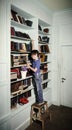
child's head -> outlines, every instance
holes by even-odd
[[[38,50],[32,50],[31,53],[31,58],[35,60],[39,57],[39,53]]]

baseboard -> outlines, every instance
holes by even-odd
[[[59,107],[60,103],[59,105],[57,101],[52,101],[53,106],[54,105],[58,105]]]
[[[18,126],[15,130],[25,130],[30,124],[30,118],[28,118],[25,122]]]
[[[0,125],[1,125],[6,122],[11,118],[10,113],[6,115],[1,118],[0,119]]]

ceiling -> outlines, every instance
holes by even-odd
[[[72,0],[39,0],[42,4],[46,6],[46,8],[50,9],[50,10],[55,12],[63,10],[67,10],[72,8]]]

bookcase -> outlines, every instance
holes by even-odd
[[[13,5],[11,7],[11,37],[10,45],[11,47],[10,51],[11,50],[11,80],[10,93],[11,91],[11,109],[15,109],[18,108],[23,105],[28,103],[29,101],[29,96],[30,98],[32,94],[31,93],[32,88],[33,90],[32,81],[32,77],[28,70],[27,66],[26,65],[27,62],[30,62],[28,56],[30,52],[33,48],[33,44],[34,44],[32,39],[30,31],[33,30],[33,19],[34,17],[26,12],[25,12],[18,8]]]
[[[42,81],[42,85],[43,89],[47,88],[48,86],[48,82],[50,81],[49,76],[49,74],[51,70],[50,71],[48,66],[50,62],[49,60],[50,48],[49,46],[50,42],[50,28],[51,28],[50,24],[47,23],[40,19],[38,21],[38,46],[40,54],[41,68]]]
[[[37,45],[36,45],[39,51],[40,55],[41,66],[42,84],[43,89],[46,89],[50,80],[49,78],[49,74],[50,70],[49,71],[48,64],[50,63],[48,60],[48,56],[50,53],[49,43],[50,39],[50,25],[47,23],[39,19],[38,18],[38,23],[35,19],[35,17],[28,13],[20,9],[13,5],[11,5],[11,28],[10,26],[11,34],[10,48],[11,52],[10,54],[11,64],[11,69],[10,67],[11,73],[11,79],[10,91],[11,95],[10,97],[11,105],[11,109],[13,110],[18,109],[22,106],[23,106],[28,103],[29,103],[29,100],[32,96],[32,92],[33,88],[32,83],[32,76],[28,70],[27,66],[26,65],[27,62],[31,62],[29,60],[29,54],[32,49],[36,49],[34,47],[35,40],[38,41]],[[35,25],[35,24],[38,25],[38,29]],[[34,39],[34,35],[35,33],[35,37]],[[37,36],[39,37],[36,37]]]

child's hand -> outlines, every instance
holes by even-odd
[[[30,68],[30,63],[27,63],[27,67]]]

